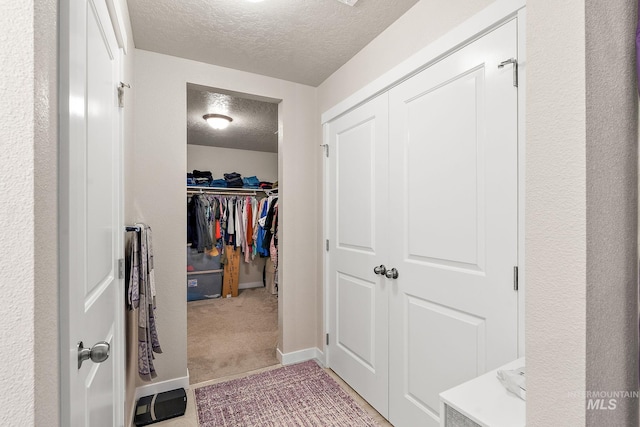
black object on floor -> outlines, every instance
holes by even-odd
[[[183,388],[143,397],[138,400],[136,407],[134,422],[135,426],[144,426],[184,415],[186,410],[187,402],[186,393],[184,387]]]

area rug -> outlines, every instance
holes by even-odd
[[[376,422],[314,361],[306,362],[275,369],[250,376],[195,389],[196,402],[200,427],[206,427],[293,426],[340,426],[377,426]]]

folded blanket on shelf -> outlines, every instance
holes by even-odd
[[[249,177],[243,178],[243,183],[244,188],[253,188],[255,189],[260,188],[259,184],[261,183],[260,182],[256,176],[251,176],[253,177]]]
[[[214,180],[210,182],[209,186],[211,187],[226,188],[227,186],[227,181],[223,179],[214,179]]]
[[[224,178],[227,184],[227,187],[232,188],[242,188],[244,184],[241,175],[235,172],[230,173],[224,174]]]
[[[198,178],[207,178],[209,181],[213,179],[213,175],[212,175],[211,171],[205,171],[193,170],[193,177],[197,179]]]

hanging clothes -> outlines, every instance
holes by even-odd
[[[265,223],[264,227],[266,232],[264,237],[263,244],[263,249],[267,252],[267,256],[269,255],[269,251],[272,237],[274,232],[274,222],[275,208],[277,204],[277,198],[269,197],[269,206],[268,213],[265,219]]]
[[[269,198],[261,199],[260,215],[258,221],[258,232],[256,242],[257,249],[257,253],[261,256],[269,256],[269,253],[267,249],[265,249],[264,244],[266,232],[266,224],[269,207]]]
[[[233,196],[200,194],[192,197],[188,206],[188,236],[191,236],[192,246],[197,248],[199,252],[206,251],[214,247],[223,254],[225,260],[224,251],[226,246],[239,248],[245,263],[250,263],[256,256],[277,258],[277,237],[274,242],[274,236],[277,232],[277,210],[278,196],[266,197],[259,199],[254,196]]]
[[[190,214],[187,215],[191,222],[188,226],[188,235],[191,235],[192,242],[192,247],[196,247],[199,253],[203,252],[207,249],[212,249],[213,243],[212,241],[208,217],[209,213],[209,203],[206,198],[195,195],[191,197],[191,202],[189,205]]]

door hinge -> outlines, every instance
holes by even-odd
[[[329,335],[327,332],[326,337],[326,345],[329,345]]]
[[[519,277],[518,270],[518,266],[514,266],[513,269],[513,289],[516,291],[518,291],[519,287],[518,283]]]
[[[327,238],[326,243],[326,250],[328,253],[329,249],[329,241]]]
[[[513,85],[514,87],[518,87],[518,63],[517,59],[513,58],[509,59],[501,62],[498,66],[498,68],[502,69],[505,65],[510,64],[514,65],[513,66]]]
[[[120,279],[124,279],[125,273],[125,260],[123,259],[119,259],[118,262],[118,278]]]
[[[325,154],[328,159],[329,156],[329,145],[327,144],[321,144],[320,146],[325,150]]]

